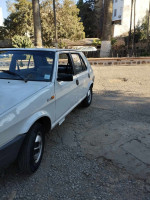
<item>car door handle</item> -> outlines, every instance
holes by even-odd
[[[77,78],[76,82],[76,85],[79,85],[79,80]]]

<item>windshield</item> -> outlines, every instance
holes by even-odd
[[[13,50],[7,51],[3,50],[5,51],[0,51],[0,79],[8,79],[17,80],[36,81],[51,81],[53,71],[54,59],[54,52],[48,51],[43,51],[23,50]]]

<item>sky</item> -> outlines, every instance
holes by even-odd
[[[8,14],[6,4],[6,0],[0,0],[0,7],[2,7],[3,17],[6,18],[7,18]]]

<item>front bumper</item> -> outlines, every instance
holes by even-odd
[[[25,137],[25,134],[21,135],[18,136],[14,139],[8,143],[1,147],[0,148],[0,168],[6,167],[16,159],[18,155],[19,151]]]

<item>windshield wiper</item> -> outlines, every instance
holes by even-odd
[[[22,81],[23,80],[25,83],[29,80],[26,79],[22,76],[15,72],[14,72],[7,70],[0,70],[1,71],[8,74],[20,77]]]

